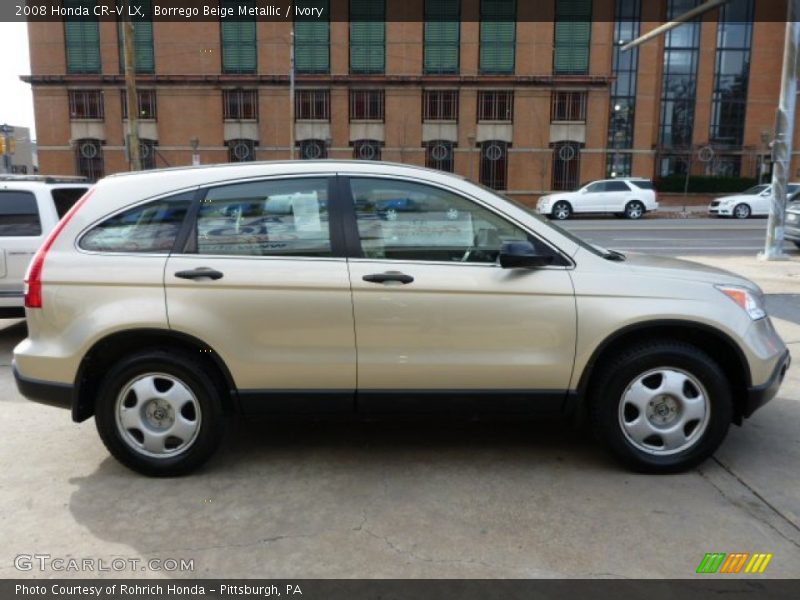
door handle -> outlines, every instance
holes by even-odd
[[[219,271],[210,268],[202,267],[191,270],[180,271],[175,273],[175,277],[183,279],[195,280],[200,279],[205,279],[218,280],[223,277],[223,273]]]
[[[404,274],[400,272],[391,271],[389,272],[381,273],[377,274],[365,275],[362,279],[367,282],[374,283],[383,283],[396,282],[404,285],[412,283],[415,280],[412,276]]]

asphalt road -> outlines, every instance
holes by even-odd
[[[638,221],[630,221],[606,217],[588,218],[557,223],[594,244],[621,251],[632,251],[673,256],[680,255],[754,255],[763,250],[766,236],[767,219],[732,220],[726,219],[646,219]],[[794,244],[788,242],[784,245],[788,255],[796,255],[800,253]]]

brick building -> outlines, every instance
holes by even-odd
[[[203,163],[288,158],[292,138],[297,158],[359,158],[414,163],[454,171],[527,201],[551,189],[570,189],[587,180],[628,174],[649,177],[683,173],[759,177],[766,160],[777,101],[784,29],[781,1],[737,0],[631,52],[621,53],[620,45],[699,4],[698,0],[339,0],[299,2],[327,8],[325,20],[163,21],[136,23],[136,43],[140,126],[145,168],[191,164],[195,151]],[[41,173],[101,175],[128,169],[125,150],[126,118],[119,23],[112,21],[29,22],[32,74],[24,79],[33,85]],[[293,124],[289,94],[290,47],[297,58]],[[95,0],[64,0],[64,5],[94,6]],[[226,5],[253,4],[248,0],[222,0]]]

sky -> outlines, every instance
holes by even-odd
[[[26,23],[0,22],[0,90],[0,124],[6,124],[31,128],[31,138],[36,139],[33,110],[31,87],[19,79],[20,75],[30,73],[28,40]]]

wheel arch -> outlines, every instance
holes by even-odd
[[[576,411],[581,418],[587,414],[589,389],[602,370],[605,361],[623,347],[645,339],[665,339],[682,341],[693,344],[715,358],[729,379],[734,400],[734,423],[741,425],[748,388],[752,384],[750,368],[745,355],[740,346],[726,333],[712,326],[692,321],[674,320],[653,320],[630,325],[611,334],[596,348],[582,372],[577,387],[576,400],[578,404]]]
[[[216,351],[200,339],[185,333],[169,330],[144,328],[119,331],[108,335],[95,342],[81,361],[75,380],[73,398],[72,417],[75,422],[82,422],[94,415],[94,402],[103,375],[111,365],[127,354],[148,349],[169,349],[197,355],[201,363],[208,367],[220,389],[224,407],[226,412],[238,412],[238,397],[235,384],[231,374],[225,363]]]

